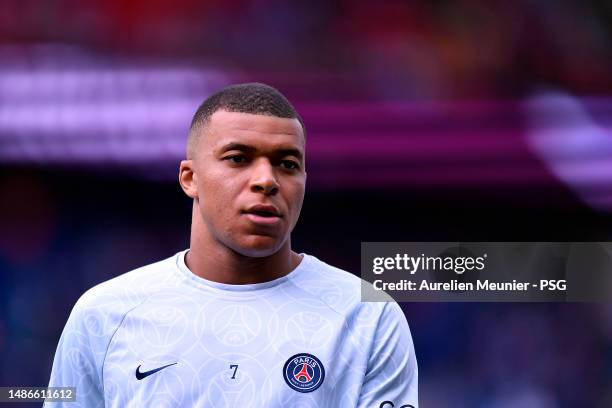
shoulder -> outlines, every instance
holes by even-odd
[[[126,313],[141,304],[154,294],[167,290],[171,290],[178,278],[174,272],[177,254],[167,259],[132,270],[95,286],[88,290],[79,298],[74,307],[71,314],[71,319],[82,320],[81,323],[88,325],[95,325],[94,329],[106,332],[118,323]]]
[[[177,279],[173,269],[176,256],[139,268],[97,285],[84,293],[76,303],[71,312],[63,331],[57,348],[51,382],[60,384],[72,379],[72,372],[83,372],[82,367],[88,367],[95,380],[90,380],[97,384],[101,382],[103,364],[108,347],[115,333],[128,313],[151,296],[159,292],[177,286],[170,283]],[[79,364],[79,370],[73,370],[74,364]]]
[[[295,285],[326,303],[333,309],[342,314],[365,314],[371,317],[385,313],[395,313],[401,310],[391,297],[384,294],[377,299],[385,301],[371,302],[363,302],[362,298],[369,295],[372,290],[370,283],[351,273],[331,265],[311,255],[304,255],[304,270],[293,281]],[[388,303],[392,304],[388,306],[384,306]],[[386,312],[385,309],[393,309]]]

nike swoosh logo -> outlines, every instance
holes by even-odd
[[[148,376],[153,374],[163,369],[173,365],[177,364],[177,362],[175,362],[155,369],[143,372],[140,371],[140,369],[141,365],[138,366],[135,373],[137,380],[141,380],[147,377]]]

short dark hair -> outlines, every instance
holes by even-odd
[[[246,83],[228,86],[208,97],[199,107],[193,117],[190,127],[187,148],[187,157],[191,158],[197,140],[203,128],[215,112],[221,110],[235,112],[265,115],[298,120],[305,137],[305,125],[294,107],[282,93],[273,87],[262,83]]]

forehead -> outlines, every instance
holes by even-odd
[[[220,110],[214,113],[205,127],[205,135],[203,139],[203,145],[213,149],[218,148],[228,143],[242,143],[250,145],[256,148],[269,149],[278,145],[291,146],[303,150],[304,146],[304,139],[302,127],[297,119],[280,118],[274,116],[253,114]]]

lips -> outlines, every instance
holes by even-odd
[[[249,209],[242,211],[245,216],[255,224],[264,225],[273,225],[279,223],[282,217],[282,215],[278,209],[275,206],[258,204],[248,208]]]
[[[244,213],[249,214],[253,214],[258,215],[264,217],[282,217],[280,212],[275,206],[258,204],[251,207],[244,211]]]

